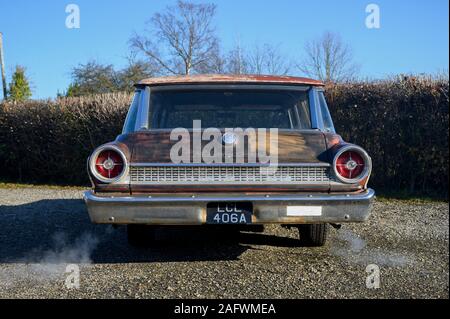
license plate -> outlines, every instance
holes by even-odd
[[[251,224],[252,222],[253,207],[252,203],[245,203],[240,202],[232,203],[225,203],[209,203],[207,206],[207,224]]]

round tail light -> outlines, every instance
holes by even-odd
[[[354,146],[342,147],[335,156],[334,161],[334,170],[337,178],[343,182],[348,183],[356,183],[367,177],[370,173],[371,169],[371,160],[367,153],[361,148]]]
[[[95,177],[99,180],[103,182],[110,183],[120,179],[124,175],[126,171],[127,165],[126,159],[124,155],[119,149],[112,146],[107,146],[109,147],[104,147],[97,150],[94,153],[91,157],[90,163],[90,167],[91,171]]]

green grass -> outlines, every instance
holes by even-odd
[[[380,202],[390,202],[394,201],[405,202],[413,204],[419,204],[436,203],[449,202],[447,198],[431,197],[424,196],[422,197],[418,196],[402,197],[395,196],[377,195],[376,200]]]
[[[402,201],[407,201],[412,203],[416,203],[421,204],[419,203],[441,202],[449,202],[448,195],[446,196],[441,194],[437,195],[423,194],[419,194],[417,193],[413,194],[403,191],[390,191],[386,192],[380,191],[377,194],[377,200],[382,201],[380,202],[387,201],[397,200]]]
[[[12,183],[0,182],[0,189],[28,189],[32,188],[43,189],[50,189],[61,190],[59,189],[68,190],[84,190],[88,188],[89,187],[75,186],[54,185],[36,184],[32,184]]]

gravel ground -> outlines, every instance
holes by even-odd
[[[341,230],[332,229],[327,246],[320,248],[297,247],[296,231],[268,225],[263,233],[241,233],[231,238],[226,234],[196,229],[159,231],[160,243],[156,248],[138,249],[127,245],[125,229],[91,224],[81,198],[83,191],[70,189],[23,188],[19,189],[0,189],[0,298],[245,298],[449,298],[449,205],[444,202],[378,201],[368,223],[343,226]],[[371,263],[380,267],[380,289],[366,288],[366,268]],[[80,287],[69,289],[64,284],[71,268],[66,264],[77,264],[80,269]]]

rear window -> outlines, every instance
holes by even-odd
[[[230,90],[226,89],[222,90],[216,89],[200,90],[171,91],[153,91],[150,98],[149,121],[151,128],[164,129],[171,129],[180,127],[187,128],[192,128],[194,120],[202,120],[201,127],[232,128],[268,128],[291,129],[310,129],[311,125],[308,96],[307,92],[294,90],[290,91],[282,90],[278,91],[237,89]]]

